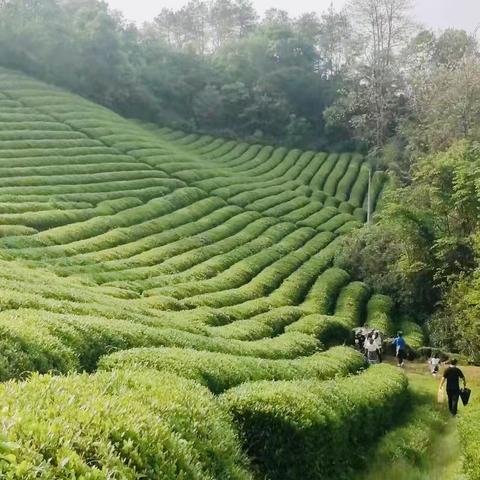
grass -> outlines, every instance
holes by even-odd
[[[451,418],[445,404],[438,404],[436,399],[440,376],[433,378],[425,364],[415,363],[408,363],[406,368],[413,407],[396,428],[388,433],[380,442],[370,457],[368,470],[358,475],[354,480],[382,480],[386,478],[392,480],[476,480],[476,477],[467,477],[463,471],[463,450],[457,423],[471,411],[471,406],[459,406],[459,418]],[[478,391],[480,387],[480,367],[461,367],[471,388]]]

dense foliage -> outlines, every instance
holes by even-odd
[[[352,478],[349,469],[359,465],[368,448],[376,441],[377,437],[393,424],[395,418],[401,411],[407,396],[407,383],[404,374],[390,366],[382,365],[373,367],[355,378],[319,383],[306,380],[293,382],[262,382],[246,384],[235,388],[223,395],[222,401],[232,413],[243,434],[247,449],[262,473],[267,474],[269,478],[295,479],[308,477],[313,479],[332,478]]]
[[[401,328],[410,347],[421,348],[426,332],[432,345],[480,361],[479,183],[480,55],[475,37],[454,29],[436,34],[411,28],[408,0],[354,0],[345,11],[303,15],[293,19],[280,10],[270,9],[261,20],[247,0],[192,1],[178,11],[164,9],[152,22],[137,28],[98,0],[0,1],[0,64],[51,82],[139,121],[129,121],[80,97],[2,68],[0,77],[0,380],[20,379],[32,372],[65,374],[102,368],[113,372],[56,377],[35,375],[28,381],[2,384],[4,424],[0,445],[0,472],[8,478],[146,478],[251,478],[234,431],[239,428],[257,474],[280,478],[346,477],[370,445],[392,424],[407,396],[404,375],[382,366],[357,376],[363,357],[344,347],[321,351],[350,340],[354,327],[368,325],[391,335]],[[478,417],[477,405],[460,428],[472,479],[479,473],[474,430]],[[222,395],[218,402],[201,384]]]
[[[476,141],[462,140],[454,142],[446,151],[428,154],[417,162],[412,171],[412,184],[400,188],[391,194],[375,224],[353,233],[344,242],[344,247],[337,253],[336,260],[337,265],[351,272],[355,278],[363,278],[378,292],[389,295],[395,299],[401,310],[412,318],[423,319],[432,344],[445,351],[459,352],[468,356],[471,361],[479,362],[480,328],[478,309],[479,287],[478,283],[479,267],[478,233],[479,229],[480,197],[478,190],[480,147]]]
[[[25,383],[8,382],[0,385],[1,396],[0,403],[5,422],[0,443],[0,473],[5,478],[30,480],[37,479],[122,479],[159,478],[175,480],[182,478],[247,480],[251,478],[230,418],[225,411],[221,410],[207,389],[176,376],[147,371],[139,372],[117,371],[92,375],[75,375],[60,377],[35,375]]]
[[[480,453],[478,448],[480,421],[480,403],[477,398],[473,397],[473,401],[466,410],[464,416],[459,423],[459,429],[463,452],[464,452],[464,469],[469,479],[475,480],[480,478]]]

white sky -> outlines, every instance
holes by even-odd
[[[415,5],[415,15],[420,22],[432,28],[441,28],[452,27],[463,28],[472,32],[480,23],[480,0],[413,0]],[[174,8],[181,8],[188,0],[106,0],[112,8],[122,11],[126,18],[140,23],[154,18],[163,7]],[[314,11],[320,13],[328,8],[332,0],[252,0],[256,8],[260,13],[273,6],[287,11],[293,16],[306,12]],[[333,0],[334,7],[340,8],[344,5],[345,0]]]

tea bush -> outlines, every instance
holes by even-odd
[[[251,478],[230,419],[214,400],[207,390],[195,383],[175,376],[147,371],[117,371],[92,375],[74,375],[63,377],[35,376],[23,383],[10,382],[0,385],[0,406],[4,423],[1,445],[0,474],[3,478],[42,479],[78,478],[93,479],[128,479],[153,478],[171,479],[188,478],[208,479],[217,478],[245,480]]]
[[[306,378],[315,378],[321,380],[354,373],[364,366],[364,359],[360,354],[352,349],[344,347],[335,347],[324,353],[317,353],[311,356],[290,360],[271,360],[183,349],[161,348],[157,349],[151,348],[127,350],[103,357],[99,363],[99,369],[103,370],[122,369],[128,369],[142,367],[171,373],[194,380],[209,388],[213,393],[220,393],[242,383],[261,380],[290,380]]]
[[[363,456],[382,433],[391,426],[406,400],[407,392],[407,380],[403,373],[388,365],[381,365],[370,368],[361,375],[340,380],[320,382],[310,380],[248,383],[231,389],[221,397],[223,404],[229,409],[242,433],[245,447],[261,473],[269,478],[295,479],[352,478],[350,469],[360,462]]]

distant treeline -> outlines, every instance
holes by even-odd
[[[0,63],[69,89],[126,115],[187,130],[196,130],[263,141],[323,148],[336,146],[354,148],[356,144],[344,128],[329,127],[323,114],[335,100],[338,90],[343,86],[343,71],[348,62],[347,44],[350,40],[347,16],[330,10],[321,17],[309,13],[293,20],[285,12],[272,9],[260,20],[249,0],[215,0],[210,3],[194,0],[179,11],[162,10],[155,19],[141,27],[129,23],[119,14],[110,10],[105,2],[94,0],[5,0],[0,3]]]

